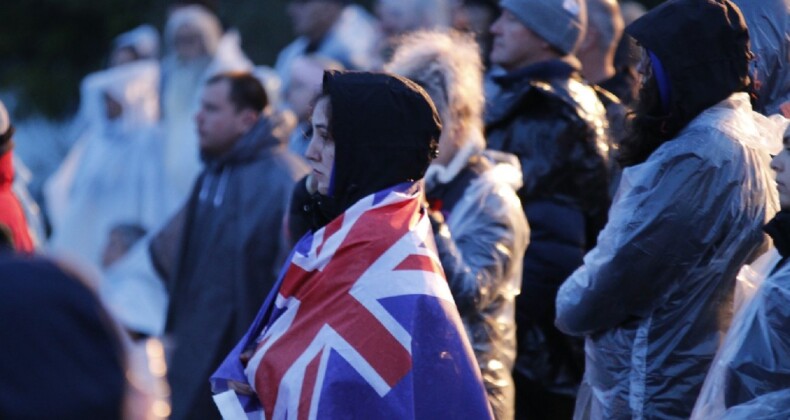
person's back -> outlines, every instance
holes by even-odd
[[[206,169],[199,176],[187,204],[152,242],[151,249],[154,264],[163,276],[171,299],[164,333],[173,339],[175,345],[168,373],[173,391],[173,418],[210,418],[218,415],[212,401],[208,381],[209,375],[244,332],[274,282],[280,263],[287,253],[281,233],[285,210],[295,180],[306,172],[305,165],[284,148],[284,139],[275,137],[276,128],[263,112],[267,100],[260,84],[252,75],[229,73],[208,80],[204,93],[202,107],[197,119]]]
[[[641,67],[644,79],[628,136],[622,141],[619,159],[625,166],[620,187],[596,247],[585,256],[585,264],[564,283],[557,297],[557,326],[566,333],[587,336],[585,378],[576,408],[576,417],[612,418],[631,417],[662,418],[688,418],[727,321],[736,273],[764,241],[760,227],[773,210],[770,175],[759,114],[752,112],[748,92],[748,33],[738,9],[727,0],[677,0],[664,3],[625,29],[645,50]],[[698,43],[684,43],[691,38]]]
[[[283,88],[287,89],[290,82],[290,71],[295,57],[314,53],[337,61],[345,68],[353,70],[366,70],[374,66],[375,48],[379,38],[379,31],[374,19],[365,9],[346,0],[290,0],[287,13],[291,16],[294,32],[299,36],[283,49],[278,55],[275,68],[281,79]]]
[[[486,134],[489,148],[517,154],[522,167],[524,184],[518,193],[530,225],[530,243],[525,254],[521,293],[517,299],[518,356],[514,370],[517,394],[516,416],[559,417],[569,416],[582,370],[581,346],[559,333],[553,325],[554,300],[559,284],[581,264],[584,253],[594,245],[597,232],[605,224],[608,198],[606,115],[605,111],[594,90],[581,79],[578,62],[573,54],[580,41],[585,19],[584,3],[549,1],[534,2],[504,1],[502,15],[491,28],[495,38],[491,58],[493,64],[502,66],[508,72],[493,79],[500,85],[500,92],[489,105],[486,117]]]

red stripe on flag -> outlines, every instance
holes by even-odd
[[[319,352],[309,363],[306,368],[303,382],[298,411],[298,420],[307,420],[309,416],[313,394],[315,390],[316,381],[321,357],[321,352]]]
[[[406,270],[416,270],[432,272],[439,274],[443,273],[442,268],[430,257],[423,255],[412,254],[407,257],[394,269],[395,271]]]
[[[338,217],[327,225],[324,231],[323,240],[321,244],[317,248],[315,253],[320,254],[323,247],[328,239],[332,237],[335,233],[339,231],[342,226],[345,216],[345,212]]]

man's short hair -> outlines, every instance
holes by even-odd
[[[210,85],[226,80],[229,84],[229,99],[235,106],[237,110],[249,109],[258,112],[262,112],[268,104],[268,97],[262,84],[255,76],[247,72],[228,72],[215,75],[208,79],[205,85]]]

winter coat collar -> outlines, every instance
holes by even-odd
[[[277,124],[272,117],[264,115],[259,120],[248,132],[244,134],[232,148],[224,154],[218,157],[212,157],[201,153],[201,157],[205,163],[208,169],[216,171],[227,165],[232,165],[255,160],[270,149],[277,146],[285,143],[284,139],[277,135],[279,132]]]
[[[524,80],[560,78],[568,78],[580,71],[581,65],[575,57],[567,56],[562,58],[544,61],[532,64],[522,68],[514,70],[499,76],[494,76],[493,80],[503,88],[507,88]]]
[[[472,157],[481,154],[485,148],[485,141],[481,132],[477,131],[472,133],[464,139],[459,149],[456,150],[450,162],[445,166],[434,163],[430,165],[424,176],[428,190],[437,184],[445,184],[450,182],[465,168]]]

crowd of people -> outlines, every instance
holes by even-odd
[[[239,34],[201,4],[173,5],[163,32],[163,55],[158,30],[146,24],[116,37],[105,68],[84,77],[74,145],[46,184],[40,208],[26,191],[22,164],[14,154],[14,120],[0,102],[0,266],[4,351],[7,362],[0,367],[0,418],[468,418],[472,419],[783,418],[790,416],[790,271],[790,0],[669,0],[650,10],[612,0],[375,0],[372,13],[349,0],[290,0],[287,7],[296,37],[270,66],[253,64],[242,50]],[[42,409],[33,402],[42,392],[58,395]]]

